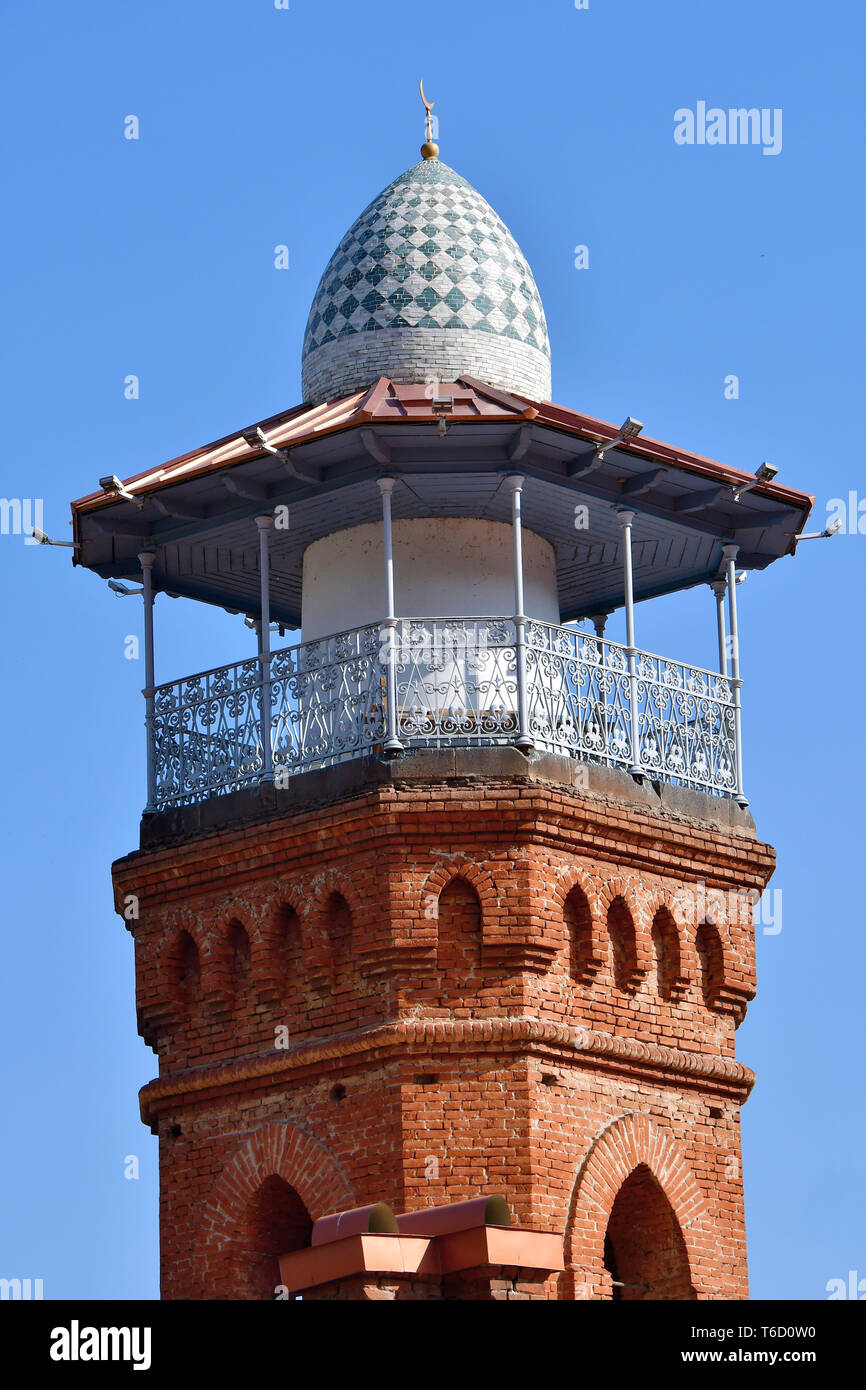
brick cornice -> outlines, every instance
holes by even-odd
[[[589,1057],[606,1067],[631,1073],[635,1067],[658,1073],[660,1079],[674,1073],[681,1082],[690,1078],[719,1087],[742,1103],[748,1096],[756,1078],[751,1070],[733,1059],[681,1050],[594,1030],[525,1017],[454,1020],[403,1020],[336,1035],[286,1050],[163,1076],[145,1085],[139,1092],[142,1120],[153,1125],[161,1109],[197,1094],[230,1090],[250,1081],[275,1082],[289,1074],[362,1055],[438,1051],[459,1054],[492,1048]]]
[[[146,893],[153,904],[186,899],[193,884],[218,889],[272,875],[275,854],[285,863],[296,853],[309,865],[311,858],[331,859],[334,849],[351,842],[355,854],[366,852],[378,858],[399,843],[402,853],[428,846],[431,834],[447,840],[453,815],[477,816],[478,831],[462,830],[465,845],[478,857],[477,841],[490,849],[513,842],[542,845],[608,861],[622,868],[663,870],[668,875],[701,878],[710,886],[764,887],[776,863],[773,849],[750,834],[701,823],[665,811],[646,808],[542,782],[491,780],[471,785],[432,783],[388,784],[310,811],[288,807],[254,823],[207,831],[177,843],[137,851],[114,863],[113,873],[118,900],[127,892]]]

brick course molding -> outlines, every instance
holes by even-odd
[[[492,749],[439,757],[429,752],[296,777],[287,791],[222,798],[207,829],[172,812],[144,821],[141,849],[114,864],[116,901],[136,892],[140,918],[125,924],[134,936],[139,1030],[159,1056],[159,1076],[141,1090],[142,1117],[160,1138],[163,1298],[269,1298],[280,1284],[279,1259],[308,1244],[314,1219],[383,1200],[399,1214],[501,1191],[519,1227],[563,1239],[564,1269],[507,1274],[496,1268],[436,1285],[362,1279],[309,1297],[523,1297],[562,1299],[748,1297],[738,1114],[755,1078],[735,1057],[734,1032],[755,990],[752,920],[723,907],[766,885],[774,853],[757,839],[749,814],[711,797],[641,785],[626,774],[594,767],[578,788],[568,761]],[[699,883],[720,891],[713,923],[701,921]]]

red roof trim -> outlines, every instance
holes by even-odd
[[[316,439],[376,420],[396,425],[404,419],[412,423],[437,422],[437,417],[417,398],[417,385],[380,378],[366,391],[316,405],[302,404],[268,418],[258,425],[277,447],[298,448]],[[474,405],[476,413],[456,416],[462,427],[476,419],[485,424],[496,418],[531,421],[581,439],[614,439],[619,433],[617,426],[551,402],[530,402],[468,377],[454,383],[442,383],[442,387],[463,387],[462,401],[455,392],[455,406]],[[239,430],[124,481],[133,492],[139,484],[151,479],[156,488],[178,483],[256,456],[259,451],[246,445]],[[732,483],[747,481],[754,475],[705,457],[642,435],[619,446],[637,457],[665,462],[705,477]],[[774,482],[760,485],[753,490],[762,497],[810,510],[815,500],[811,494]],[[71,503],[73,513],[90,511],[115,501],[111,495],[97,491]],[[409,413],[402,406],[402,401],[418,406]],[[402,407],[397,415],[394,405]]]

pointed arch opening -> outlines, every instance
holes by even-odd
[[[695,941],[700,977],[701,990],[705,1004],[708,1009],[716,1009],[724,979],[724,955],[720,933],[714,924],[704,921],[698,928]]]
[[[230,977],[230,983],[232,995],[236,1001],[242,998],[249,988],[251,980],[251,948],[249,936],[243,924],[237,919],[233,919],[229,924],[227,936],[227,949]]]
[[[481,960],[482,925],[481,903],[475,890],[465,878],[456,875],[443,888],[438,899],[438,936],[437,965],[442,974],[461,984],[478,977]]]
[[[652,926],[652,942],[654,952],[657,990],[662,999],[671,1000],[676,997],[681,974],[681,954],[679,934],[675,920],[667,908],[661,906],[655,914]]]
[[[592,915],[588,900],[580,886],[576,885],[568,893],[563,906],[563,916],[567,934],[569,957],[569,971],[572,979],[577,983],[590,983],[600,966],[593,939]]]
[[[676,1216],[662,1188],[646,1164],[639,1164],[620,1187],[611,1210],[604,1241],[604,1265],[610,1277],[613,1301],[683,1301],[695,1299],[686,1245]]]
[[[633,919],[626,903],[619,895],[612,900],[607,913],[607,927],[612,950],[614,982],[621,991],[633,992],[637,985],[639,978],[636,931]]]
[[[273,1299],[280,1284],[279,1257],[310,1245],[313,1223],[309,1212],[295,1189],[280,1176],[272,1174],[263,1181],[246,1204],[241,1216],[237,1245],[237,1297],[253,1300]]]
[[[181,999],[187,1007],[193,1007],[201,999],[201,963],[198,948],[191,934],[183,929],[178,936],[174,953],[177,982]]]
[[[274,923],[274,948],[281,985],[286,986],[295,982],[301,950],[301,921],[297,910],[289,903],[283,902],[277,906]]]
[[[324,916],[327,934],[333,961],[341,965],[347,958],[350,952],[353,927],[353,919],[351,909],[345,897],[338,891],[332,891],[325,902]]]

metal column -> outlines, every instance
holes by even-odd
[[[527,620],[525,612],[522,531],[522,489],[525,478],[521,475],[509,475],[507,481],[512,493],[512,517],[514,584],[514,621],[516,633],[517,680],[518,692],[518,734],[515,745],[525,753],[532,751],[534,745],[529,729],[527,671],[525,629]]]
[[[271,735],[271,678],[270,655],[270,604],[269,581],[269,534],[273,524],[273,514],[256,515],[255,521],[259,534],[260,581],[260,602],[261,612],[259,641],[260,687],[261,706],[260,710],[262,754],[262,782],[273,781],[273,765]]]
[[[383,750],[391,756],[404,752],[397,733],[397,709],[395,633],[396,625],[392,520],[391,499],[395,483],[394,477],[379,478],[378,483],[382,498],[386,602],[386,617],[383,625],[386,630],[386,739]]]
[[[632,530],[635,512],[624,508],[616,511],[623,533],[624,557],[624,580],[627,636],[626,643],[629,677],[630,717],[630,742],[631,764],[629,771],[634,775],[640,775],[642,771],[640,760],[640,734],[638,722],[637,661],[637,650],[635,644],[633,581]]]
[[[736,561],[739,551],[739,546],[735,544],[727,544],[722,548],[726,565],[730,631],[731,663],[731,672],[730,679],[733,691],[735,726],[736,782],[736,795],[738,803],[744,808],[748,803],[743,791],[743,774],[741,708],[741,691],[742,681],[740,677],[739,646],[736,590],[737,585],[736,570]]]
[[[715,597],[716,604],[719,662],[718,670],[723,676],[727,676],[728,671],[727,660],[727,644],[724,607],[727,584],[726,579],[718,579],[712,582],[710,586]]]
[[[141,552],[138,557],[142,569],[143,589],[145,661],[145,686],[143,693],[145,699],[147,750],[147,799],[145,814],[156,812],[156,784],[154,738],[154,698],[155,676],[154,647],[154,597],[152,571],[155,558],[155,552]]]

